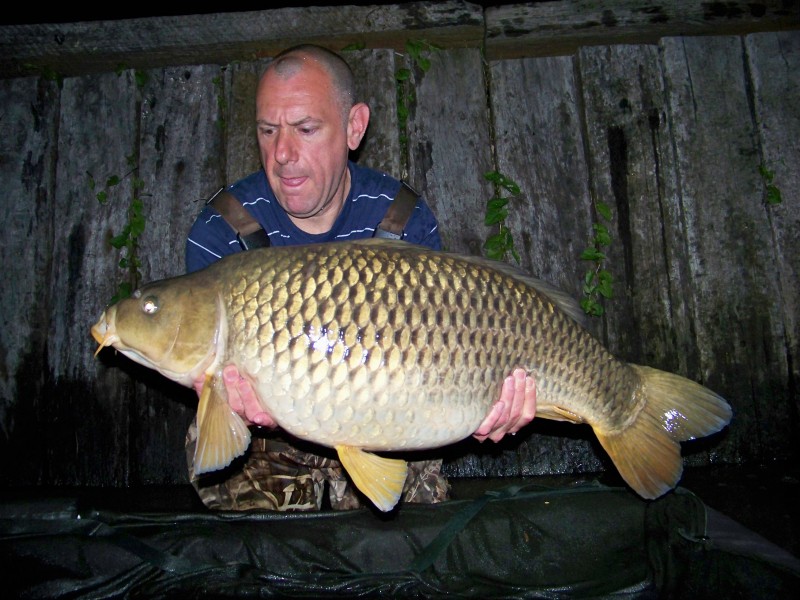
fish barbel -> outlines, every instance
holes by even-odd
[[[373,239],[360,241],[257,249],[228,256],[200,271],[151,283],[104,311],[90,331],[101,347],[108,346],[188,387],[204,378],[197,411],[198,437],[194,465],[198,474],[223,468],[247,449],[251,436],[245,422],[229,408],[221,371],[232,363],[252,384],[263,407],[290,435],[335,449],[354,484],[381,510],[390,511],[400,498],[407,471],[406,461],[373,453],[438,448],[466,438],[476,430],[498,397],[505,376],[519,365],[535,378],[537,390],[536,417],[589,424],[626,483],[643,498],[654,499],[676,486],[683,470],[680,442],[712,434],[729,424],[732,410],[722,397],[688,378],[617,359],[578,322],[583,316],[576,302],[554,288],[501,262],[437,251],[407,243]]]

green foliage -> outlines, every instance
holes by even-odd
[[[146,223],[144,205],[141,192],[144,187],[144,183],[140,178],[132,177],[132,195],[126,209],[127,220],[122,229],[119,233],[111,235],[108,243],[119,252],[119,259],[118,266],[123,273],[116,292],[109,302],[110,305],[129,296],[138,286],[142,278],[140,270],[141,262],[138,255],[139,245],[138,241],[145,229]],[[127,157],[129,169],[122,177],[116,174],[106,177],[104,186],[98,190],[97,182],[91,173],[87,172],[89,188],[101,206],[108,206],[118,185],[136,172],[136,157],[132,155]]]
[[[51,67],[46,65],[42,66],[38,66],[31,63],[24,63],[22,67],[24,71],[33,74],[37,74],[45,80],[56,82],[60,90],[63,86],[64,75],[60,73]]]
[[[146,72],[138,70],[134,70],[134,78],[137,88],[141,90],[146,84],[150,76]]]
[[[772,183],[774,178],[774,172],[762,164],[758,168],[765,185],[766,197],[766,201],[768,205],[776,205],[782,203],[782,197],[779,188]]]
[[[409,67],[399,67],[395,73],[397,96],[397,111],[399,132],[402,156],[407,156],[407,121],[412,107],[415,101],[414,91],[411,85],[412,68],[415,66],[423,72],[427,72],[431,65],[428,55],[432,52],[441,48],[426,41],[410,39],[405,42],[406,57],[410,62]]]
[[[362,41],[358,42],[354,42],[345,46],[340,50],[343,52],[355,51],[362,50],[366,48],[366,44]]]
[[[217,96],[217,102],[220,114],[220,118],[217,125],[224,131],[227,126],[226,116],[227,108],[227,101],[224,92],[224,83],[223,78],[220,76],[212,78],[212,82],[216,88]]]
[[[504,260],[508,254],[512,255],[516,262],[520,264],[520,257],[514,245],[513,237],[510,230],[505,224],[508,214],[508,204],[512,197],[521,195],[521,191],[519,185],[506,176],[496,171],[484,173],[485,178],[493,184],[494,190],[494,196],[488,200],[484,220],[487,226],[498,226],[497,232],[487,238],[483,245],[487,257],[496,260]],[[511,198],[502,194],[509,193]]]
[[[608,229],[604,224],[599,222],[593,224],[594,236],[587,247],[580,256],[581,260],[592,262],[593,266],[585,273],[583,285],[583,297],[579,303],[586,314],[593,316],[603,316],[604,308],[600,302],[601,298],[611,298],[613,294],[613,278],[610,272],[604,267],[606,258],[603,248],[610,246],[611,238]],[[611,208],[603,202],[597,202],[595,208],[600,218],[607,222],[612,222]]]
[[[134,70],[134,81],[138,89],[142,89],[146,84],[149,79],[149,75],[144,71]],[[121,76],[125,71],[129,70],[129,66],[123,63],[118,63],[114,71],[117,76]]]

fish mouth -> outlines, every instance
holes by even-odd
[[[95,359],[104,347],[110,346],[116,342],[120,341],[120,339],[116,332],[114,326],[110,325],[106,317],[106,313],[104,311],[103,313],[98,321],[91,329],[91,335],[99,345],[94,354]]]

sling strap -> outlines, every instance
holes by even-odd
[[[207,202],[220,214],[236,233],[237,241],[243,250],[260,247],[268,247],[270,243],[268,235],[258,222],[254,219],[247,210],[235,196],[222,187]]]
[[[268,247],[270,243],[267,233],[235,196],[222,187],[207,202],[220,214],[236,233],[236,239],[243,250],[261,247]],[[375,230],[374,237],[401,239],[406,225],[415,207],[419,194],[409,185],[403,181],[394,199],[390,205],[383,219]]]
[[[409,185],[403,180],[399,189],[393,201],[390,205],[383,219],[376,229],[373,237],[396,239],[401,239],[406,225],[415,207],[419,194]]]

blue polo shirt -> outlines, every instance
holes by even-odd
[[[401,185],[400,181],[382,172],[355,164],[351,161],[348,165],[351,177],[351,190],[331,230],[322,234],[308,234],[294,225],[276,199],[263,169],[234,183],[228,189],[260,224],[268,234],[271,246],[280,246],[351,240],[372,237]],[[234,231],[214,208],[207,205],[195,221],[188,236],[185,255],[187,272],[193,272],[209,265],[224,256],[242,251]],[[427,204],[420,197],[404,231],[403,240],[440,250],[441,244],[437,221]]]

